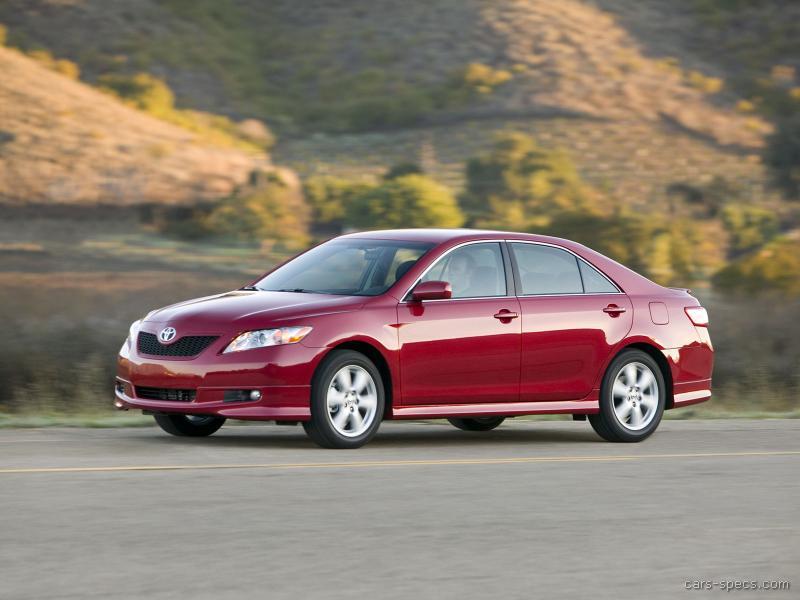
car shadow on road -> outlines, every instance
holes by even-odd
[[[414,447],[437,448],[552,444],[556,443],[573,444],[589,444],[606,443],[589,428],[576,424],[559,430],[547,429],[503,427],[487,432],[469,432],[432,427],[428,431],[418,427],[409,427],[406,432],[401,425],[380,431],[368,444],[369,448],[389,448]],[[148,441],[172,445],[235,448],[281,448],[290,449],[317,448],[300,427],[245,427],[224,428],[209,438],[177,438],[169,436],[148,437]]]
[[[371,446],[391,445],[396,446],[406,445],[443,446],[490,445],[535,444],[568,443],[593,443],[602,441],[592,430],[584,431],[577,428],[573,431],[561,430],[537,430],[533,428],[519,429],[500,429],[489,432],[439,431],[422,432],[418,430],[406,432],[395,430],[378,434],[370,443]]]

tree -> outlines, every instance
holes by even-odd
[[[259,241],[267,245],[276,244],[290,250],[302,248],[308,241],[308,209],[299,186],[276,173],[262,173],[254,177],[251,183],[220,203],[208,214],[200,218],[203,227],[213,235],[251,241]]]
[[[722,220],[731,237],[731,247],[738,252],[750,250],[762,245],[777,234],[779,230],[779,223],[778,218],[774,212],[764,208],[743,204],[731,204],[722,209]]]
[[[422,168],[417,163],[409,162],[404,162],[395,165],[388,169],[383,176],[383,180],[390,180],[407,175],[416,174],[422,175],[424,172]]]
[[[544,232],[578,241],[665,285],[687,285],[699,280],[708,269],[716,266],[714,253],[709,250],[709,237],[702,227],[691,220],[675,220],[665,221],[649,215],[617,211],[607,216],[576,213],[565,213],[555,218]]]
[[[384,181],[361,194],[347,207],[346,223],[359,228],[441,227],[457,227],[463,223],[463,216],[451,191],[446,187],[423,175],[411,174]]]
[[[727,290],[744,292],[754,294],[775,291],[796,296],[800,295],[800,240],[782,239],[773,241],[754,252],[735,261],[718,272],[713,278],[714,286]]]
[[[788,199],[800,199],[800,113],[779,121],[776,126],[776,130],[768,139],[764,159],[771,172],[774,183]]]
[[[670,203],[670,213],[674,215],[684,212],[680,209],[684,207],[692,214],[701,218],[715,218],[727,204],[743,200],[747,195],[742,187],[721,176],[716,175],[708,184],[700,186],[686,182],[674,182],[666,188],[667,196]],[[677,204],[674,200],[678,200]]]
[[[330,176],[317,176],[309,179],[305,184],[304,188],[307,201],[311,209],[313,223],[316,226],[333,230],[339,230],[343,227],[348,208],[359,196],[372,188],[373,184]]]
[[[547,226],[555,216],[564,213],[592,210],[593,191],[583,183],[572,161],[566,153],[541,148],[531,137],[516,132],[500,136],[491,151],[484,155],[468,161],[466,168],[466,188],[460,202],[471,223],[482,226],[531,230]]]

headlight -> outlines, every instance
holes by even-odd
[[[300,341],[310,333],[312,329],[311,327],[285,327],[287,328],[269,329],[252,331],[243,333],[234,339],[226,348],[223,353],[228,353],[264,347],[296,343]]]
[[[140,319],[133,322],[130,326],[128,336],[126,340],[126,345],[130,348],[135,338],[142,321],[141,319]]]

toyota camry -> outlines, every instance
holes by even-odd
[[[344,235],[307,250],[241,289],[191,300],[155,310],[133,324],[119,354],[115,392],[117,409],[142,409],[168,433],[181,436],[208,436],[230,419],[301,423],[310,438],[323,447],[355,448],[372,439],[384,419],[445,419],[465,431],[489,431],[515,415],[558,413],[589,422],[600,437],[612,442],[638,442],[655,431],[665,411],[710,399],[713,356],[706,311],[688,290],[662,287],[605,256],[573,241],[539,235],[473,230],[395,230]]]

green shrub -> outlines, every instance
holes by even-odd
[[[510,81],[513,77],[513,73],[509,70],[499,69],[480,63],[471,63],[466,66],[455,71],[435,96],[437,106],[445,108],[454,108],[468,103],[478,96],[491,94],[496,88]]]
[[[704,75],[697,71],[690,71],[687,77],[689,84],[693,87],[707,94],[715,94],[720,92],[724,86],[724,81],[721,79]]]
[[[688,182],[676,182],[669,185],[666,190],[669,197],[678,199],[681,204],[672,203],[671,212],[676,212],[684,207],[688,208],[693,215],[703,218],[716,218],[725,205],[742,200],[746,197],[745,190],[740,186],[721,176],[715,176],[708,184],[700,185]]]
[[[762,245],[777,234],[779,230],[779,224],[778,219],[774,212],[760,207],[743,204],[730,204],[722,209],[722,220],[731,237],[731,248],[736,251],[747,251]]]
[[[469,160],[466,166],[466,180],[465,191],[461,198],[461,204],[471,223],[482,226],[519,228],[528,229],[545,226],[559,213],[590,209],[591,190],[582,181],[571,159],[563,152],[544,149],[528,136],[516,133],[500,135],[492,150],[482,156]]]
[[[385,181],[358,195],[347,208],[346,220],[347,224],[360,228],[453,227],[460,226],[463,222],[463,216],[451,191],[446,187],[425,176],[411,174]]]
[[[474,62],[467,65],[464,69],[461,76],[464,84],[470,89],[479,93],[486,93],[490,92],[496,87],[508,82],[513,78],[513,74],[509,71],[504,69],[496,69],[490,66],[480,63]]]
[[[258,241],[264,246],[275,246],[289,250],[300,249],[309,242],[308,229],[308,209],[300,189],[287,183],[281,176],[273,173],[263,173],[257,175],[252,183],[221,202],[206,215],[200,218],[203,228],[213,236],[246,241]]]
[[[349,207],[357,197],[372,188],[371,184],[330,176],[316,176],[305,182],[304,188],[306,199],[310,208],[314,225],[326,228],[341,228],[344,224],[344,219]]]
[[[61,74],[76,80],[80,78],[80,67],[75,63],[66,59],[57,59],[48,51],[39,49],[28,52],[28,56],[32,58],[50,70]]]
[[[5,46],[5,45],[7,41],[7,35],[8,31],[6,26],[0,24],[0,46]]]
[[[383,176],[383,180],[388,180],[395,179],[402,176],[415,174],[420,175],[424,174],[422,167],[416,163],[408,162],[403,163],[399,163],[389,168]]]
[[[143,218],[158,230],[168,234],[189,239],[211,238],[221,241],[259,242],[266,251],[291,252],[302,248],[309,242],[309,210],[300,188],[278,173],[255,172],[251,177],[251,181],[230,196],[215,203],[181,207],[151,208]]]
[[[98,84],[103,88],[140,109],[156,116],[167,116],[174,110],[174,94],[166,83],[162,80],[146,73],[139,73],[134,75],[108,74],[98,77]]]
[[[800,295],[800,241],[784,239],[773,241],[751,254],[737,260],[720,270],[714,277],[714,285],[722,289],[757,294],[767,292],[777,292],[795,296]]]

